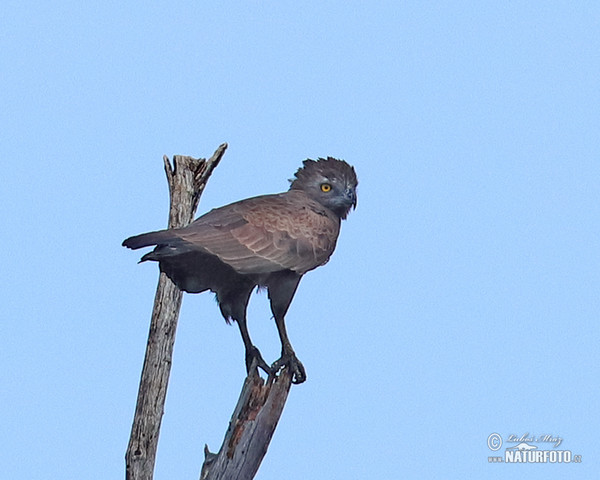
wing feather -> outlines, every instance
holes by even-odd
[[[289,269],[302,274],[327,262],[335,247],[339,231],[339,219],[332,213],[300,191],[291,191],[280,194],[262,196],[245,200],[210,211],[185,228],[176,231],[176,235],[191,249],[199,249],[215,255],[240,273],[257,274]]]

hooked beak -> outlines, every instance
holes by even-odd
[[[345,192],[345,197],[348,201],[350,205],[352,205],[353,209],[355,209],[357,204],[357,198],[355,189],[351,188],[347,188]]]

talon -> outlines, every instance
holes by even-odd
[[[255,367],[261,368],[266,374],[270,376],[275,373],[271,367],[266,363],[257,347],[252,346],[252,348],[246,351],[246,357],[245,359],[247,372],[249,375],[252,370],[254,364]]]
[[[296,356],[294,352],[284,352],[281,357],[281,358],[274,362],[271,367],[272,371],[276,373],[282,368],[286,366],[290,369],[293,375],[292,379],[292,383],[297,384],[303,383],[306,379],[306,373],[303,365],[300,361]]]

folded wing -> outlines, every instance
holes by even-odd
[[[259,274],[288,269],[301,275],[327,262],[335,247],[339,231],[339,219],[333,214],[300,191],[290,191],[285,193],[251,198],[210,211],[185,228],[152,232],[127,239],[123,244],[133,249],[151,245],[158,245],[154,251],[144,256],[142,260],[165,260],[171,256],[196,251],[209,252],[241,274]]]

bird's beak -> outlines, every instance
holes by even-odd
[[[353,207],[353,209],[355,209],[357,204],[357,198],[355,189],[349,188],[347,188],[345,192],[345,196],[348,201]]]

